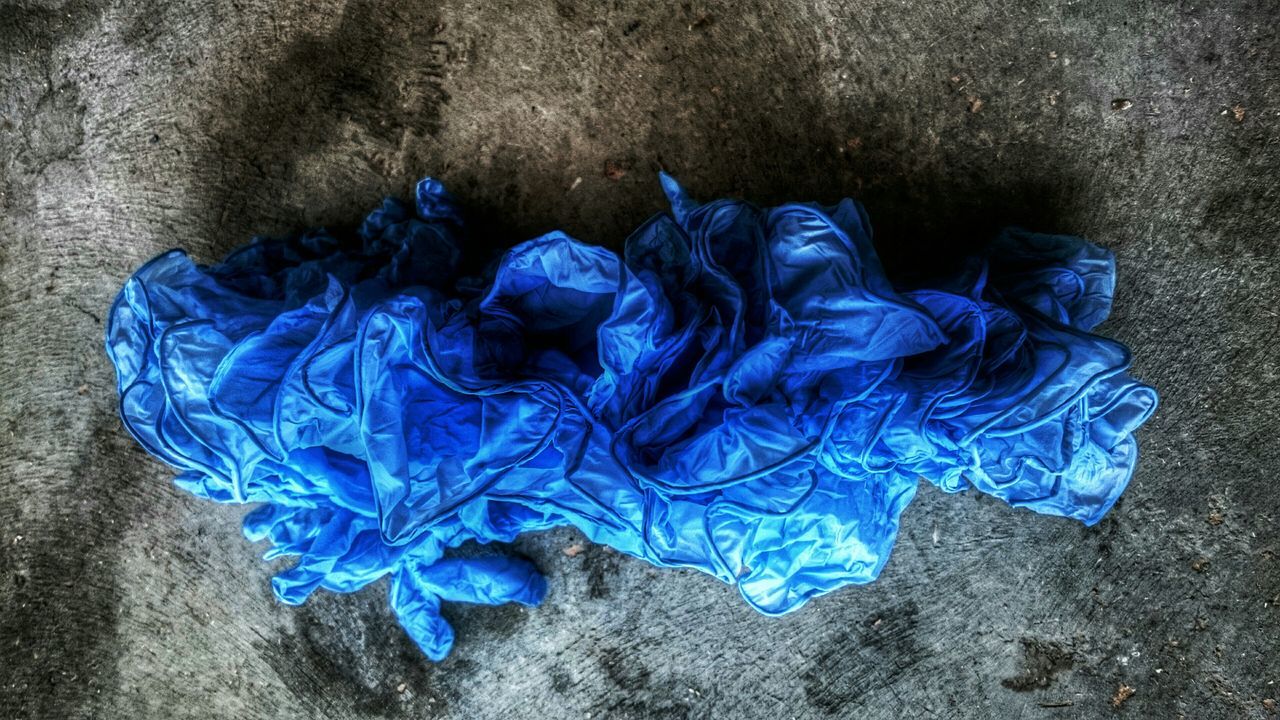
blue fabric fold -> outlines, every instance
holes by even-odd
[[[440,613],[442,602],[538,604],[547,585],[530,562],[505,556],[453,557],[447,551],[468,542],[509,542],[523,533],[563,526],[658,566],[694,567],[737,586],[744,599],[763,614],[785,614],[826,591],[875,579],[889,558],[900,520],[922,477],[951,493],[972,487],[1017,506],[1095,524],[1124,491],[1138,461],[1134,432],[1156,408],[1156,392],[1125,374],[1131,359],[1125,346],[1090,333],[1111,310],[1115,268],[1111,253],[1078,238],[1006,230],[974,261],[927,287],[894,287],[875,254],[866,212],[851,199],[829,208],[800,202],[767,209],[728,199],[700,205],[663,173],[671,209],[639,227],[619,255],[554,232],[518,245],[480,278],[460,275],[466,225],[455,201],[435,179],[418,183],[415,208],[389,198],[349,237],[316,230],[286,239],[258,239],[213,266],[199,266],[178,250],[151,260],[127,282],[111,310],[105,343],[117,371],[123,423],[147,450],[180,470],[179,487],[213,501],[258,504],[243,520],[246,538],[269,543],[266,558],[297,557],[272,583],[281,602],[299,604],[317,589],[349,593],[389,575],[391,607],[407,632],[433,661],[448,655],[455,635]]]

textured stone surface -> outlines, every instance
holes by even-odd
[[[4,0],[0,12],[0,718],[594,717],[621,718],[1029,717],[1265,718],[1280,693],[1280,447],[1280,189],[1280,12],[1271,1],[1210,3],[782,1],[655,3],[320,0],[291,8],[264,0],[31,4]],[[1115,250],[1121,272],[1116,313],[1102,330],[1134,347],[1137,374],[1162,390],[1163,407],[1141,434],[1144,462],[1126,497],[1093,529],[927,488],[906,514],[898,550],[878,584],[841,591],[780,620],[757,616],[726,586],[692,572],[660,571],[594,546],[571,558],[561,551],[582,539],[567,531],[526,538],[517,545],[549,575],[552,591],[542,608],[450,608],[461,641],[446,663],[425,662],[388,614],[381,585],[354,596],[320,596],[300,610],[274,604],[265,566],[238,534],[239,509],[204,504],[173,489],[170,470],[142,453],[115,418],[113,376],[101,349],[103,313],[126,275],[154,253],[178,245],[209,261],[258,233],[355,220],[385,193],[405,194],[419,175],[438,175],[467,202],[497,248],[557,225],[585,240],[619,246],[625,231],[662,206],[653,169],[669,168],[699,197],[737,194],[762,202],[856,196],[868,204],[888,266],[949,261],[1003,222],[1084,235]]]

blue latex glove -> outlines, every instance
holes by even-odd
[[[441,601],[538,604],[547,587],[531,564],[506,557],[445,558],[445,550],[468,541],[508,541],[525,532],[572,524],[593,540],[661,566],[695,567],[732,584],[762,613],[783,614],[836,587],[873,581],[890,555],[900,517],[922,476],[951,492],[972,486],[1012,504],[1093,524],[1111,507],[1129,480],[1138,457],[1133,432],[1156,407],[1155,391],[1126,376],[1130,353],[1118,343],[1088,334],[1110,311],[1115,266],[1109,253],[1077,238],[1005,231],[982,257],[928,288],[895,289],[879,266],[862,206],[793,204],[767,209],[727,199],[699,206],[663,174],[673,212],[650,219],[629,238],[622,256],[554,232],[514,247],[487,277],[460,278],[457,266],[466,235],[455,203],[436,180],[419,183],[416,212],[392,199],[370,215],[353,239],[318,230],[285,240],[258,240],[208,268],[173,250],[144,265],[126,284],[110,313],[106,348],[117,369],[124,424],[148,450],[178,468],[180,487],[218,502],[262,503],[245,517],[246,537],[271,542],[267,557],[298,556],[272,583],[281,601],[298,604],[318,588],[348,593],[391,574],[391,604],[404,627],[431,659],[441,660],[452,646],[453,632],[439,614]]]

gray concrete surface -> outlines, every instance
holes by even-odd
[[[1269,718],[1280,695],[1280,449],[1280,189],[1280,11],[1271,0],[1223,2],[697,0],[681,3],[320,0],[290,5],[259,0],[3,3],[0,21],[0,718],[829,718]],[[210,261],[258,232],[351,221],[386,193],[404,194],[421,174],[441,176],[470,206],[497,246],[558,225],[585,240],[618,246],[625,231],[662,205],[652,170],[661,164],[703,198],[733,193],[763,202],[857,196],[868,205],[890,267],[951,260],[1001,222],[1088,236],[1117,252],[1120,275],[1116,313],[1102,330],[1134,347],[1137,374],[1161,389],[1164,406],[1141,434],[1143,464],[1125,498],[1097,528],[1011,510],[988,499],[923,489],[881,582],[831,595],[782,620],[756,616],[727,587],[699,574],[657,570],[597,547],[568,558],[569,531],[525,538],[517,546],[548,573],[553,590],[542,608],[450,608],[461,641],[446,663],[425,662],[387,612],[382,586],[354,596],[320,596],[300,610],[275,605],[268,592],[269,568],[237,533],[241,510],[200,502],[173,489],[170,472],[129,440],[114,413],[113,375],[100,347],[106,306],[129,272],[156,252],[179,245]]]

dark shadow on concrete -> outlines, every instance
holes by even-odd
[[[891,274],[945,272],[990,239],[1000,227],[1013,224],[1044,232],[1063,231],[1077,178],[1067,176],[1063,147],[1037,145],[1016,156],[974,155],[972,138],[939,138],[929,147],[910,139],[904,118],[889,117],[895,98],[859,98],[857,104],[834,100],[806,63],[790,59],[761,60],[754,44],[729,38],[710,51],[677,34],[698,19],[688,7],[670,19],[671,27],[645,31],[617,28],[618,43],[626,43],[599,72],[605,76],[648,57],[663,73],[645,85],[680,89],[660,94],[643,117],[612,116],[624,88],[598,99],[584,133],[619,135],[617,165],[626,175],[595,197],[568,196],[559,165],[521,161],[503,146],[468,166],[450,166],[429,141],[447,121],[449,97],[441,82],[452,54],[430,9],[409,3],[391,11],[374,2],[349,3],[333,34],[298,39],[252,83],[230,82],[216,96],[223,109],[210,115],[208,155],[195,165],[204,177],[192,178],[207,231],[221,253],[231,250],[256,232],[279,234],[322,222],[335,229],[354,227],[375,202],[373,197],[345,194],[327,184],[341,180],[309,177],[299,160],[328,143],[349,141],[352,126],[363,136],[350,161],[378,175],[386,192],[408,199],[419,175],[443,176],[467,212],[474,258],[489,259],[519,241],[557,227],[586,240],[620,248],[627,233],[665,205],[655,175],[659,168],[675,174],[700,200],[733,195],[765,206],[796,199],[833,203],[849,195],[868,207],[882,259]],[[300,184],[321,194],[312,205],[279,207],[280,199]],[[952,132],[977,135],[999,127],[974,113]],[[407,146],[398,162],[387,159],[385,148]],[[688,98],[696,97],[703,112],[687,117]],[[719,64],[709,69],[703,59],[714,51]],[[965,114],[964,98],[956,96],[957,110]]]

